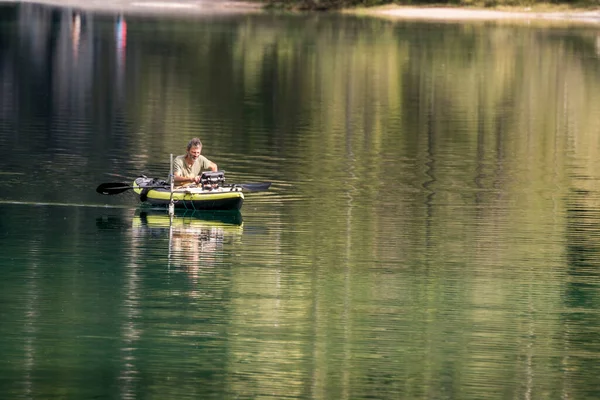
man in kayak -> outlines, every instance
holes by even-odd
[[[199,183],[201,172],[209,170],[214,171],[218,171],[217,165],[205,157],[201,155],[202,144],[199,138],[193,138],[188,142],[186,155],[177,156],[174,161],[174,183],[178,186],[191,183]]]

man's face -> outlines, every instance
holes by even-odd
[[[190,158],[194,161],[196,161],[199,157],[201,155],[201,151],[202,147],[200,146],[195,146],[197,147],[192,147],[188,152]]]

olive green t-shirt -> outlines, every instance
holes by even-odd
[[[210,161],[205,157],[201,155],[199,157],[194,163],[190,169],[185,159],[185,155],[181,155],[176,157],[174,161],[174,173],[184,177],[191,178],[198,176],[202,171],[210,170]]]

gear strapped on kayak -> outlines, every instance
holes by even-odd
[[[224,185],[225,181],[224,172],[222,171],[218,171],[214,172],[210,171],[207,171],[202,173],[200,182],[202,189],[207,190],[211,190],[216,189]]]

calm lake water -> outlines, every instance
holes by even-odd
[[[0,399],[229,399],[600,399],[600,42],[597,27],[399,22],[321,14],[164,17],[79,13],[39,6],[0,6]],[[182,154],[188,140],[197,135],[204,141],[203,153],[225,171],[229,183],[273,181],[270,191],[248,194],[240,214],[177,214],[171,223],[165,212],[143,208],[132,192],[103,197],[94,190],[102,182],[129,182],[141,174],[166,179],[170,154]]]

